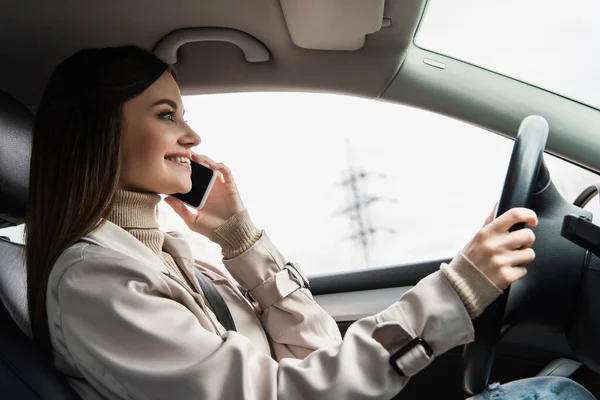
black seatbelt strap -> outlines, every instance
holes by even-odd
[[[237,331],[232,315],[227,305],[222,297],[211,282],[207,279],[204,276],[199,270],[195,269],[195,275],[206,298],[211,308],[215,314],[219,322],[224,326],[227,331]]]

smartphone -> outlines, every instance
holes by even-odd
[[[194,209],[202,209],[204,206],[211,190],[217,176],[217,173],[204,164],[191,161],[191,165],[192,173],[191,171],[192,188],[190,192],[184,194],[182,193],[173,194],[172,196],[182,201]]]

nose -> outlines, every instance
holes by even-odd
[[[180,138],[180,144],[190,148],[193,147],[197,146],[201,143],[201,139],[199,135],[188,125],[186,124],[185,134]]]

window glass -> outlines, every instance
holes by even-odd
[[[232,169],[244,202],[257,226],[266,230],[269,236],[289,260],[299,262],[309,275],[314,275],[401,264],[450,257],[456,254],[479,229],[499,198],[514,141],[477,127],[436,114],[400,105],[338,95],[305,93],[247,93],[193,96],[184,99],[189,124],[202,136],[202,143],[195,151],[225,163]],[[547,154],[546,159],[556,184],[565,197],[571,201],[587,186],[598,181],[597,175]],[[163,229],[183,231],[191,244],[196,257],[219,266],[221,262],[219,247],[197,234],[190,232],[178,216],[165,203],[161,205],[159,215]]]
[[[600,201],[598,196],[597,194],[585,205],[584,209],[585,209],[593,213],[593,215],[592,220],[594,224],[599,225],[600,225]]]
[[[415,39],[415,44],[422,48],[461,60],[531,84],[600,109],[600,70],[597,65],[600,58],[600,47],[596,43],[600,33],[600,25],[597,20],[600,13],[600,2],[593,0],[572,0],[568,2],[561,0],[428,0],[427,8]]]
[[[225,163],[232,169],[244,202],[257,226],[264,229],[288,260],[300,263],[310,276],[453,257],[477,232],[499,198],[513,144],[512,140],[463,122],[436,114],[401,105],[339,95],[306,93],[246,93],[193,96],[184,98],[188,122],[202,136],[202,143],[194,150]],[[547,154],[545,158],[555,184],[566,199],[573,201],[581,191],[590,185],[600,183],[599,175]],[[161,202],[159,213],[162,229],[181,231],[190,243],[195,256],[222,268],[220,248],[198,234],[191,232],[169,206]],[[0,235],[22,244],[24,225],[0,229]],[[587,208],[600,206],[596,196]]]
[[[14,227],[0,228],[0,236],[8,238],[11,241],[17,243],[24,243],[24,230],[25,224],[19,225]]]

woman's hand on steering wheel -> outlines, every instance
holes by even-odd
[[[499,288],[503,290],[513,283],[525,276],[527,272],[525,266],[534,260],[535,253],[532,247],[536,237],[531,229],[526,228],[509,232],[510,228],[519,223],[525,223],[534,228],[538,222],[537,217],[534,211],[524,208],[512,208],[494,220],[495,210],[491,213],[483,227],[465,247],[462,252],[464,257],[468,260]]]

